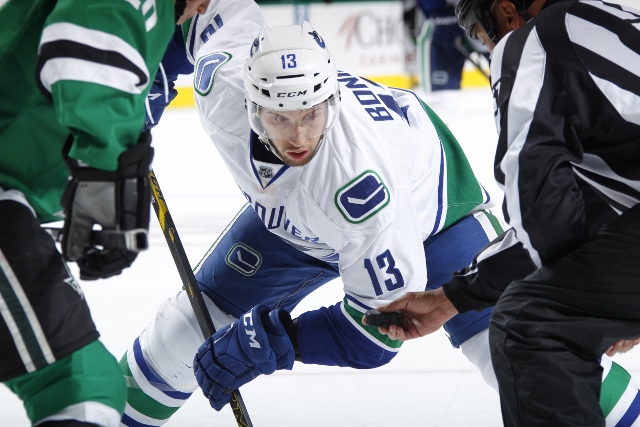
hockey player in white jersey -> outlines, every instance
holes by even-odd
[[[294,362],[371,369],[390,362],[402,345],[361,322],[364,311],[384,305],[407,292],[437,288],[450,278],[451,272],[466,267],[481,248],[503,231],[498,220],[486,210],[490,197],[476,179],[458,143],[438,117],[411,91],[392,89],[338,69],[321,35],[308,24],[267,28],[259,8],[252,0],[213,1],[206,14],[190,23],[185,44],[187,58],[194,64],[196,103],[201,122],[248,201],[197,266],[195,275],[218,333],[202,342],[201,332],[184,291],[163,303],[154,319],[121,359],[121,367],[128,378],[129,396],[122,424],[130,426],[161,426],[199,386],[217,411],[232,399],[225,389],[236,389],[262,374],[293,368]],[[331,307],[306,312],[293,320],[288,313],[309,293],[338,276],[344,283],[344,298]],[[468,339],[487,328],[491,309],[455,316],[445,327],[454,346],[465,348]]]

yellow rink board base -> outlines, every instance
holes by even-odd
[[[414,88],[418,86],[418,81],[417,76],[403,75],[395,76],[377,76],[367,77],[368,79],[387,86],[409,89]],[[488,79],[476,69],[465,69],[462,74],[461,87],[463,89],[467,88],[488,87],[489,83]],[[188,87],[177,87],[178,93],[177,97],[171,103],[168,108],[193,107],[194,103],[193,87]]]

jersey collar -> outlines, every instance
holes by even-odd
[[[255,132],[251,131],[250,142],[250,161],[255,177],[264,190],[277,180],[290,167],[281,160],[266,148],[260,141],[258,136]]]

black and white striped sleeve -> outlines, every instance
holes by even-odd
[[[640,202],[640,76],[640,13],[623,6],[606,4],[596,0],[548,0],[549,5],[532,22],[504,38],[492,53],[491,71],[496,123],[499,135],[494,174],[505,193],[504,214],[512,228],[484,248],[470,267],[454,275],[452,280],[443,286],[444,292],[459,312],[484,309],[494,304],[511,281],[522,279],[542,265],[565,254],[593,235],[619,214]]]
[[[495,174],[505,193],[504,214],[533,261],[538,267],[571,251],[590,235],[584,197],[577,181],[583,179],[619,212],[640,202],[640,182],[631,160],[640,156],[637,143],[639,137],[640,81],[637,74],[640,69],[640,30],[632,23],[632,14],[596,1],[560,1],[542,11],[531,23],[512,33],[495,48],[491,70],[499,137]],[[602,14],[618,23],[606,27],[602,21]]]
[[[448,298],[457,310],[461,313],[473,310],[480,311],[495,304],[503,292],[511,282],[525,278],[536,270],[536,266],[523,246],[517,238],[513,229],[509,229],[482,249],[470,266],[459,272],[454,273],[451,281],[444,285],[443,289]],[[589,234],[594,235],[607,223],[618,215],[585,181],[578,179],[578,185],[585,199],[586,215],[588,224]]]
[[[581,63],[588,74],[584,90],[574,95],[582,110],[591,113],[584,121],[586,130],[583,140],[584,155],[581,164],[574,165],[575,173],[586,181],[620,214],[640,202],[640,178],[638,174],[640,159],[638,144],[640,137],[640,11],[625,6],[595,1],[581,1],[569,8],[565,20],[568,34],[575,51],[575,58]]]

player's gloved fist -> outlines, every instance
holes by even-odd
[[[270,312],[268,306],[260,304],[233,323],[217,332],[205,341],[195,356],[194,369],[197,381],[213,408],[219,411],[232,399],[229,390],[236,390],[261,374],[270,374],[279,369],[292,369],[295,358],[294,349],[285,329],[292,321],[288,312],[283,309],[277,309]]]
[[[179,94],[175,88],[175,80],[177,79],[177,75],[167,75],[167,86],[165,89],[164,81],[164,77],[158,72],[147,97],[149,105],[149,111],[145,117],[144,130],[149,130],[159,123],[165,109],[169,104]],[[150,111],[151,116],[148,115]]]
[[[62,244],[63,257],[68,261],[76,261],[80,271],[80,277],[85,280],[94,280],[100,278],[106,278],[119,274],[135,260],[138,251],[147,248],[147,235],[149,226],[151,191],[148,176],[153,155],[150,133],[146,132],[141,135],[137,145],[122,153],[118,159],[118,168],[114,171],[106,171],[90,167],[68,156],[73,141],[71,135],[67,140],[63,153],[70,173],[70,177],[61,200],[65,215]],[[103,232],[92,232],[94,224],[101,225]]]

